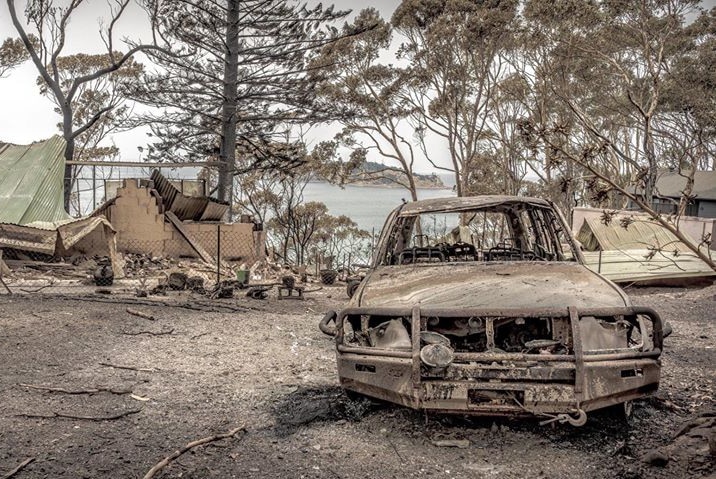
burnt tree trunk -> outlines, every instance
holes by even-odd
[[[222,114],[222,125],[218,187],[218,194],[219,200],[228,202],[230,206],[228,212],[229,220],[231,216],[231,205],[233,193],[233,172],[235,165],[236,135],[237,119],[236,115],[237,105],[237,81],[238,71],[239,37],[238,25],[240,0],[228,0],[228,7],[226,31],[226,43],[227,47],[225,57]]]

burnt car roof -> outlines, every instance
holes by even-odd
[[[541,207],[551,207],[550,203],[543,199],[531,197],[524,197],[501,195],[486,195],[484,196],[460,197],[432,198],[408,203],[400,208],[399,216],[410,216],[418,214],[434,212],[456,212],[470,209],[494,206],[504,204],[523,204]]]

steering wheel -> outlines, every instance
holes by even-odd
[[[535,259],[543,261],[552,261],[554,258],[554,254],[548,251],[544,246],[539,243],[534,243],[534,252],[531,252]]]

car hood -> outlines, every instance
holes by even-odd
[[[581,308],[620,307],[631,306],[628,297],[611,282],[578,263],[538,262],[476,263],[443,263],[435,265],[388,266],[378,267],[367,276],[352,299],[350,306],[407,308],[419,303],[422,307],[445,308],[455,307],[497,309],[512,308],[560,308],[570,306]]]

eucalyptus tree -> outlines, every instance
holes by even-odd
[[[713,21],[705,14],[690,28],[685,17],[698,11],[698,2],[686,0],[644,0],[637,2],[608,2],[592,3],[564,0],[529,2],[524,12],[543,25],[554,20],[554,12],[564,12],[583,21],[579,27],[567,31],[551,30],[554,47],[549,54],[558,66],[549,79],[564,78],[565,82],[551,81],[551,92],[573,113],[573,122],[566,126],[553,118],[541,124],[529,118],[521,125],[528,143],[547,151],[561,162],[576,165],[588,175],[586,187],[590,192],[592,204],[601,205],[612,197],[627,199],[688,246],[700,258],[716,270],[716,265],[700,244],[693,244],[679,229],[678,216],[658,214],[652,202],[659,167],[674,166],[688,178],[678,213],[683,214],[689,195],[695,169],[708,157],[707,130],[712,129],[713,95],[709,93],[713,80],[705,70],[699,73],[693,62],[712,62]]]
[[[653,196],[659,165],[654,124],[664,105],[664,89],[676,61],[689,51],[691,43],[685,17],[699,11],[699,0],[643,0],[632,2],[608,1],[595,3],[566,0],[528,2],[527,11],[533,8],[542,14],[534,17],[544,19],[553,16],[553,12],[568,9],[575,17],[589,19],[582,22],[582,28],[569,32],[559,31],[556,40],[561,46],[556,51],[567,51],[579,67],[577,79],[580,85],[581,96],[562,88],[555,88],[554,92],[573,112],[579,124],[591,139],[607,144],[607,152],[619,163],[630,165],[645,196],[650,200]]]
[[[224,0],[212,2],[189,0],[149,0],[160,37],[174,46],[177,55],[156,51],[148,55],[158,67],[136,84],[132,92],[132,98],[159,110],[142,115],[138,122],[149,125],[157,140],[149,149],[150,158],[173,161],[219,158],[218,198],[230,202],[234,175],[253,170],[285,167],[289,157],[274,154],[275,136],[282,136],[294,125],[320,122],[330,117],[328,106],[316,100],[313,82],[308,74],[310,57],[319,49],[334,40],[337,30],[329,24],[347,14],[319,5],[311,8],[290,0]],[[236,164],[236,145],[249,153],[242,156],[251,160],[241,165]]]
[[[405,38],[399,49],[399,56],[409,63],[407,77],[409,81],[407,99],[413,108],[413,117],[422,140],[435,136],[447,143],[451,164],[447,167],[437,161],[425,146],[427,142],[423,140],[423,152],[434,167],[452,172],[455,176],[457,195],[484,193],[490,185],[490,181],[482,181],[484,172],[493,170],[484,166],[489,162],[484,154],[486,142],[494,133],[489,122],[492,107],[491,100],[498,84],[508,72],[503,53],[512,48],[519,4],[517,0],[501,0],[482,2],[465,0],[443,1],[404,0],[395,11],[391,21],[394,27]]]
[[[122,97],[112,94],[101,97],[97,96],[91,102],[83,96],[83,92],[99,90],[103,82],[113,82],[107,78],[116,78],[119,70],[125,67],[137,68],[131,61],[137,53],[164,50],[158,43],[143,44],[126,41],[128,48],[126,52],[120,52],[115,49],[115,30],[131,0],[114,0],[110,4],[110,20],[99,32],[106,51],[103,56],[75,56],[70,60],[64,55],[71,19],[84,0],[72,0],[65,6],[59,6],[51,0],[31,0],[25,4],[25,16],[30,29],[35,32],[28,32],[20,19],[13,0],[7,0],[10,17],[29,56],[39,73],[43,90],[53,101],[62,117],[61,130],[66,143],[64,158],[66,162],[76,159],[75,150],[77,138],[87,133],[121,103]],[[69,211],[72,187],[76,172],[72,165],[66,163],[64,171],[64,207]],[[78,104],[82,104],[83,112],[78,115]],[[69,67],[65,65],[71,61],[79,64]]]
[[[341,148],[352,149],[351,159],[359,163],[360,158],[374,153],[393,164],[383,166],[369,174],[369,178],[385,178],[407,189],[413,201],[417,200],[417,191],[414,174],[414,166],[417,153],[412,138],[414,132],[407,119],[414,109],[405,99],[403,87],[408,81],[404,70],[383,62],[382,56],[387,56],[393,38],[391,26],[383,20],[375,9],[369,8],[359,12],[352,25],[344,25],[344,38],[324,48],[321,56],[315,60],[315,65],[331,65],[330,72],[318,73],[322,76],[318,90],[323,100],[338,106],[345,114],[338,119],[343,128],[333,141],[324,143],[324,148],[333,155],[338,155]],[[348,36],[351,31],[363,31],[360,35]],[[397,175],[385,174],[396,171]]]
[[[9,71],[23,63],[29,59],[29,55],[21,39],[7,38],[0,45],[0,78],[1,78],[7,75]]]

